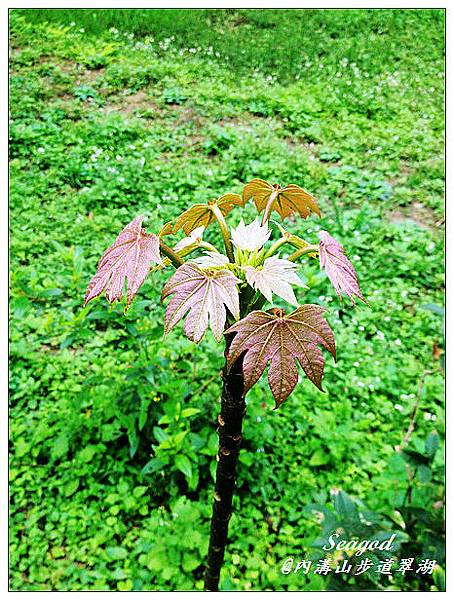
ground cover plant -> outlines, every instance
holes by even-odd
[[[316,192],[323,218],[305,223],[308,238],[326,230],[348,249],[371,308],[341,304],[335,295],[327,295],[325,277],[314,259],[299,274],[308,287],[304,302],[324,306],[339,349],[336,363],[325,363],[325,395],[302,379],[282,409],[273,413],[265,382],[250,389],[226,564],[220,590],[442,589],[444,557],[443,508],[443,13],[439,11],[214,11],[207,41],[195,25],[190,35],[170,31],[168,12],[150,10],[147,31],[126,29],[120,19],[90,34],[90,12],[52,15],[45,24],[37,11],[11,11],[10,147],[11,209],[11,588],[19,590],[105,590],[202,589],[217,448],[216,423],[222,356],[208,335],[201,342],[196,361],[192,342],[175,334],[165,346],[161,341],[164,310],[154,292],[167,278],[159,269],[146,280],[125,316],[120,305],[110,309],[99,301],[80,309],[86,286],[107,243],[136,215],[145,215],[147,231],[159,231],[161,222],[172,221],[192,203],[220,197],[226,188],[238,194],[253,177],[299,183]],[[374,567],[357,577],[341,572],[313,573],[332,527],[359,538],[398,533],[394,561],[415,557],[414,570],[381,575]],[[297,53],[287,40],[280,46],[288,64],[277,63],[272,42],[291,20],[304,41]],[[226,49],[248,32],[270,42],[230,53]],[[233,227],[253,220],[253,203],[231,213]],[[281,568],[288,557],[314,561],[311,570]],[[202,240],[219,248],[223,239],[212,225]],[[290,234],[302,236],[301,221],[288,218],[284,225]],[[438,561],[433,573],[416,572],[423,558]],[[197,24],[198,15],[188,10],[185,20]],[[270,244],[282,236],[275,225]],[[333,565],[345,557],[332,554]],[[370,552],[370,560],[387,559]]]

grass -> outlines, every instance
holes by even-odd
[[[250,393],[230,544],[221,584],[223,590],[392,589],[441,589],[441,568],[434,577],[399,576],[392,582],[366,576],[353,582],[329,577],[281,574],[281,564],[288,555],[316,558],[320,525],[305,506],[313,503],[334,511],[338,488],[388,521],[398,513],[406,524],[407,538],[402,534],[400,556],[436,558],[443,565],[443,454],[437,450],[428,474],[427,441],[430,434],[444,435],[442,351],[444,172],[444,43],[442,10],[387,10],[93,11],[16,9],[10,12],[11,342],[11,590],[200,590],[209,525],[221,352],[209,338],[196,348],[176,332],[162,343],[163,310],[156,292],[165,275],[152,274],[126,317],[119,306],[109,309],[103,301],[82,309],[83,294],[100,255],[123,226],[139,213],[147,214],[147,229],[154,231],[193,202],[240,188],[253,177],[301,184],[318,197],[324,218],[288,224],[308,240],[325,227],[346,246],[372,308],[342,306],[314,263],[303,270],[311,289],[304,300],[325,304],[338,346],[338,363],[326,365],[326,394],[319,393],[304,380],[279,411],[273,412],[265,381]],[[409,499],[404,460],[394,449],[406,433],[424,370],[431,371],[424,380],[411,443],[415,474]]]
[[[405,11],[384,9],[293,10],[289,9],[202,9],[191,11],[183,9],[104,9],[100,10],[84,9],[18,9],[17,14],[26,14],[29,22],[61,24],[84,30],[87,34],[100,35],[112,28],[118,28],[141,39],[152,36],[157,42],[172,40],[172,47],[210,49],[220,61],[249,72],[254,68],[287,80],[299,75],[307,75],[306,62],[323,60],[328,70],[344,58],[356,63],[359,69],[367,68],[371,75],[384,69],[383,58],[390,68],[412,68],[415,58],[425,51],[424,46],[428,41],[440,57],[443,51],[444,12],[436,9],[409,10]]]

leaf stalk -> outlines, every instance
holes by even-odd
[[[166,244],[160,238],[159,243],[161,252],[170,260],[173,265],[178,268],[185,263],[180,256]]]
[[[301,248],[289,256],[287,260],[293,262],[305,255],[307,254],[311,255],[318,254],[319,250],[319,246],[317,245],[308,245],[307,247]]]
[[[216,204],[210,205],[210,207],[219,225],[223,239],[227,255],[231,263],[235,263],[235,259],[232,245],[231,240],[230,232],[226,221],[224,216],[219,208]]]
[[[262,225],[264,225],[269,219],[270,214],[272,210],[272,207],[277,196],[279,191],[280,190],[276,189],[270,194],[270,197],[265,208],[265,210],[262,219]]]

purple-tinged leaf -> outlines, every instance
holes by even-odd
[[[107,299],[111,303],[123,297],[125,281],[127,285],[126,302],[126,308],[129,307],[150,270],[150,263],[162,264],[159,249],[159,238],[153,234],[147,234],[141,225],[145,216],[139,216],[126,226],[121,232],[115,241],[104,253],[99,261],[97,273],[90,282],[87,288],[84,305],[104,292]]]
[[[327,231],[319,231],[320,244],[319,247],[320,267],[325,270],[340,299],[342,299],[341,292],[343,291],[351,300],[354,304],[354,295],[367,304],[367,302],[363,297],[360,290],[355,270],[353,266],[346,256],[345,251],[341,244],[331,237]]]
[[[166,311],[164,331],[166,335],[189,312],[184,325],[185,334],[191,340],[197,343],[202,339],[209,324],[216,340],[221,341],[226,320],[226,306],[235,318],[239,318],[239,296],[236,284],[241,282],[231,272],[225,269],[215,269],[203,270],[193,263],[188,262],[177,269],[175,273],[162,289],[162,300],[173,294]]]
[[[226,334],[235,333],[228,353],[227,362],[229,369],[244,352],[243,363],[243,373],[246,393],[257,382],[269,361],[268,380],[276,404],[277,409],[293,390],[298,380],[297,361],[301,365],[308,378],[323,392],[322,379],[324,368],[324,359],[318,344],[327,349],[335,359],[335,343],[333,334],[323,315],[325,309],[317,305],[305,304],[286,316],[281,308],[270,311],[255,311],[226,330]]]

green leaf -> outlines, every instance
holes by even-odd
[[[155,426],[153,429],[153,433],[156,439],[159,443],[161,443],[165,441],[169,438],[168,434],[162,429],[159,427]]]
[[[129,439],[130,446],[129,450],[130,456],[132,459],[134,457],[138,449],[140,441],[139,437],[135,428],[132,428],[128,433],[128,441]]]
[[[93,445],[89,445],[81,450],[78,455],[80,460],[83,462],[90,462],[93,458],[97,451],[97,447]]]
[[[432,472],[430,468],[428,466],[424,465],[420,465],[417,469],[418,474],[419,478],[422,483],[428,483],[431,481],[432,477]]]
[[[113,560],[123,560],[127,557],[128,553],[126,549],[121,547],[109,547],[106,550],[107,557]]]
[[[184,455],[178,455],[175,460],[175,465],[189,480],[192,476],[192,468],[190,460]]]
[[[165,461],[160,457],[156,457],[149,460],[146,464],[142,469],[141,473],[144,475],[161,470],[165,465],[166,467],[167,462]]]
[[[53,459],[57,459],[67,454],[68,450],[68,438],[66,434],[62,434],[56,438],[52,447],[52,451],[51,451]]]
[[[79,486],[79,479],[73,479],[65,486],[64,491],[65,496],[68,497],[75,493]]]
[[[184,439],[189,432],[187,431],[181,431],[173,437],[173,441],[175,445],[176,446],[180,446],[182,443]]]
[[[343,517],[349,518],[357,514],[357,510],[355,505],[351,499],[346,493],[341,490],[339,490],[333,493],[333,501],[334,507],[337,513]]]
[[[182,417],[188,417],[193,416],[201,412],[200,409],[194,408],[186,408],[185,410],[184,408],[181,414]]]
[[[311,457],[309,464],[311,466],[318,466],[328,464],[330,460],[330,458],[328,450],[324,450],[320,448],[317,448]]]
[[[185,572],[189,573],[196,569],[198,567],[199,567],[202,561],[201,559],[196,557],[193,555],[186,555],[183,560],[182,567]]]
[[[66,336],[62,342],[61,341],[60,348],[61,350],[65,349],[70,346],[77,336],[76,335],[71,333],[67,337]]]
[[[147,560],[147,566],[150,571],[160,572],[163,568],[168,562],[168,557],[164,549],[156,546],[155,545],[149,553]]]
[[[437,565],[434,570],[433,575],[433,579],[437,590],[445,592],[445,572],[441,566]]]
[[[438,448],[440,443],[440,439],[438,433],[435,431],[429,433],[426,439],[425,444],[425,450],[428,456],[433,459]]]
[[[138,486],[134,488],[133,493],[134,497],[138,498],[144,495],[148,488],[146,487],[148,486]]]

